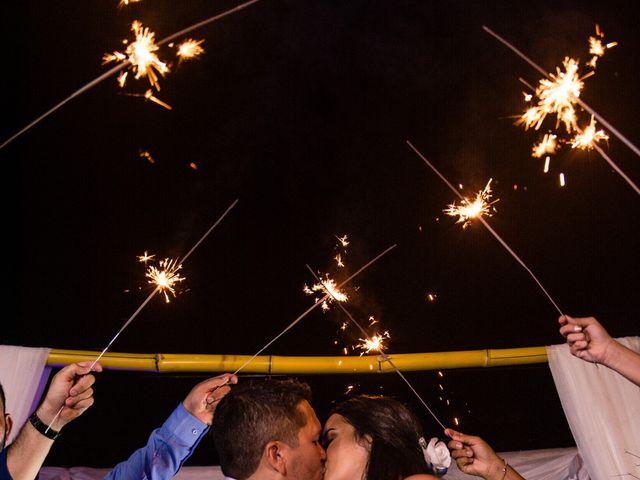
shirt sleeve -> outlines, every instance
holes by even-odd
[[[208,430],[208,425],[189,414],[181,402],[161,427],[152,432],[146,446],[137,450],[125,461],[120,463],[104,477],[104,480],[168,480],[175,476],[185,461],[189,458],[204,435]]]

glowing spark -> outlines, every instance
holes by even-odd
[[[323,296],[328,293],[329,295],[328,299],[324,300],[321,307],[323,311],[327,311],[330,305],[334,300],[340,302],[345,302],[348,300],[348,296],[337,288],[335,281],[325,274],[325,279],[319,283],[315,284],[311,287],[304,285],[303,290],[307,295],[312,295],[317,292],[323,292]]]
[[[172,107],[158,98],[153,95],[153,93],[152,89],[150,89],[146,91],[144,95],[143,95],[146,100],[149,100],[169,110],[172,110]]]
[[[548,155],[545,159],[545,162],[543,170],[544,173],[548,173],[550,164],[550,158]]]
[[[532,157],[536,158],[540,158],[546,154],[554,154],[557,147],[557,142],[556,140],[557,136],[549,133],[544,135],[543,139],[537,144],[533,146],[532,153]]]
[[[115,51],[111,53],[104,54],[103,59],[103,64],[114,62],[122,62],[127,61],[131,64],[131,68],[135,73],[135,80],[147,76],[152,87],[159,91],[160,89],[156,72],[163,76],[170,70],[167,64],[161,61],[155,53],[159,48],[155,41],[155,33],[150,31],[148,27],[144,28],[139,21],[133,21],[131,28],[136,37],[135,41],[129,44],[124,52]],[[123,87],[127,77],[119,76],[119,85]]]
[[[127,6],[130,4],[139,2],[142,0],[120,0],[119,5],[117,6],[122,7]]]
[[[471,201],[464,197],[460,205],[451,204],[444,211],[447,215],[459,217],[456,223],[463,223],[463,228],[465,228],[472,222],[470,221],[483,215],[491,216],[491,210],[496,210],[491,206],[500,200],[498,199],[490,201],[492,195],[491,194],[490,184],[493,179],[490,179],[484,189],[484,190],[477,193],[475,200]]]
[[[341,324],[340,329],[341,331],[345,331],[348,325],[348,324],[346,321]]]
[[[566,185],[565,180],[565,178],[564,173],[560,173],[559,176],[559,182],[561,187],[564,187]]]
[[[345,266],[343,262],[340,254],[338,254],[335,258],[334,256],[334,260],[336,260],[338,268],[339,267],[343,267]]]
[[[191,169],[196,170],[198,169],[197,164],[195,162],[191,162],[189,165]]]
[[[594,148],[595,143],[601,140],[608,140],[609,137],[601,130],[596,131],[595,120],[592,115],[590,123],[585,129],[576,135],[572,140],[572,148],[577,148],[585,150],[590,150]]]
[[[150,152],[146,150],[140,150],[139,153],[139,157],[148,161],[153,164],[155,163],[155,161],[152,156]]]
[[[532,94],[525,92],[523,92],[524,101],[526,102],[530,102],[532,100],[533,96]]]
[[[576,102],[584,85],[583,80],[587,76],[580,78],[578,75],[578,61],[568,57],[565,57],[563,64],[565,71],[563,72],[556,66],[556,74],[549,74],[551,80],[544,78],[539,81],[539,85],[536,91],[536,95],[539,99],[538,106],[541,109],[542,115],[536,128],[538,128],[540,124],[547,114],[556,113],[557,117],[556,127],[563,121],[568,132],[577,129],[576,118],[574,105]]]
[[[124,71],[120,73],[117,78],[118,85],[122,88],[124,87],[126,83],[126,79],[128,75],[128,72]]]
[[[143,255],[137,256],[138,261],[145,264],[146,265],[148,261],[152,260],[155,256],[156,255],[148,255],[147,251],[145,251]]]
[[[168,293],[171,293],[174,297],[176,296],[175,289],[176,284],[186,279],[178,275],[178,271],[182,268],[182,265],[177,263],[177,260],[173,259],[165,259],[159,262],[159,269],[154,266],[149,266],[145,276],[149,278],[149,283],[155,285],[165,296],[166,302],[169,303],[169,298]]]
[[[595,69],[597,60],[605,54],[606,50],[615,46],[619,43],[617,42],[610,42],[603,46],[602,40],[604,37],[604,33],[600,31],[598,23],[596,25],[596,37],[592,36],[588,38],[589,46],[589,53],[593,55],[591,60],[586,64],[594,69]]]
[[[369,338],[365,339],[361,338],[359,339],[362,343],[355,346],[363,350],[361,356],[365,353],[370,353],[371,351],[375,351],[382,352],[385,347],[384,342],[385,340],[390,338],[389,334],[386,330],[383,334],[376,334]]]
[[[437,294],[430,292],[429,291],[426,295],[427,300],[432,303],[436,301],[437,297]]]
[[[456,417],[454,417],[453,420],[455,425],[458,426],[459,426],[460,422],[459,424],[459,419]]]
[[[342,246],[342,247],[346,247],[349,245],[348,236],[349,235],[345,235],[342,237],[338,237],[336,234],[336,237]]]
[[[378,319],[377,321],[373,316],[370,316],[368,320],[369,322],[369,326],[371,326],[377,323],[378,323]]]
[[[206,51],[200,46],[205,40],[201,40],[197,41],[192,39],[188,39],[178,45],[177,48],[178,50],[176,54],[181,61],[193,59],[198,57]]]

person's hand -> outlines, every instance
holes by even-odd
[[[573,318],[567,315],[559,316],[560,332],[566,339],[572,354],[577,357],[587,361],[607,364],[611,349],[615,347],[615,342],[601,324],[594,317],[577,318]]]
[[[229,384],[237,384],[238,378],[236,375],[227,373],[206,380],[198,384],[194,387],[183,401],[183,405],[189,413],[204,423],[211,425],[213,421],[214,412],[219,402],[230,390]]]
[[[68,365],[60,370],[53,378],[43,401],[36,413],[41,421],[48,425],[54,430],[58,431],[65,425],[79,416],[94,403],[92,384],[96,381],[90,371],[101,372],[103,367],[97,362],[91,370],[92,360]]]
[[[458,467],[463,473],[478,476],[488,480],[497,479],[502,479],[504,476],[505,463],[484,440],[479,437],[464,434],[448,428],[444,433],[452,439],[448,442],[448,446],[451,450],[451,456],[455,460]]]

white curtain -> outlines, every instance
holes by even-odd
[[[22,426],[36,407],[47,383],[51,368],[45,366],[50,349],[0,345],[0,382],[5,393],[6,400],[5,411],[10,413],[14,424],[12,432],[8,439],[8,443],[12,442]]]
[[[586,362],[571,355],[567,344],[547,347],[550,368],[567,419],[581,456],[592,480],[602,480],[614,478],[640,478],[640,388],[614,371],[604,366]],[[626,337],[615,340],[631,349],[640,353],[640,337]]]

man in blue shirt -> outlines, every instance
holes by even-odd
[[[133,453],[128,460],[120,463],[103,478],[107,480],[169,480],[176,474],[183,464],[192,454],[202,438],[212,424],[214,413],[220,400],[230,391],[229,385],[237,383],[237,375],[224,374],[199,383],[192,389],[183,402],[179,404],[162,426],[151,433],[147,445]]]

